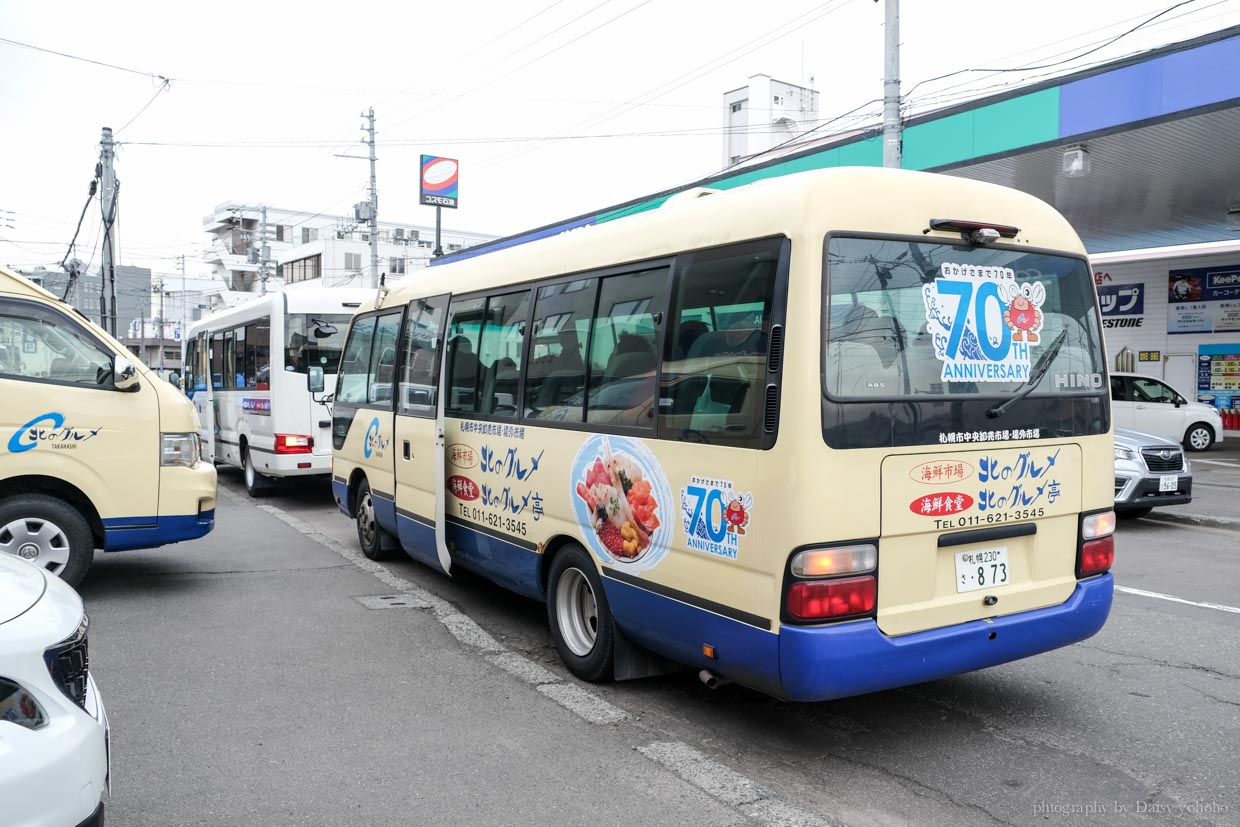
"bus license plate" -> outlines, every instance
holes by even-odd
[[[1165,492],[1174,492],[1178,490],[1178,476],[1172,475],[1160,476],[1159,487],[1160,493]]]
[[[1005,546],[987,549],[959,552],[955,554],[956,587],[958,594],[980,589],[1004,586],[1009,582],[1008,550]]]

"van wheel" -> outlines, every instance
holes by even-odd
[[[390,544],[384,542],[385,531],[381,527],[376,519],[373,497],[367,480],[363,479],[360,484],[356,500],[355,517],[359,544],[364,555],[370,560],[379,561],[386,559],[390,556]]]
[[[241,460],[245,488],[250,497],[255,498],[261,497],[270,492],[272,485],[270,479],[256,471],[252,464],[248,446],[242,449]]]
[[[548,618],[554,644],[561,658],[570,671],[580,679],[593,682],[611,678],[614,666],[614,621],[593,560],[579,545],[571,545],[564,548],[553,560],[549,576],[547,602]]]
[[[1209,449],[1213,443],[1214,439],[1214,433],[1210,426],[1199,422],[1190,426],[1185,435],[1183,444],[1191,451],[1204,451]]]
[[[0,553],[8,553],[36,564],[75,588],[82,582],[93,560],[94,548],[93,536],[86,521],[76,509],[56,497],[40,494],[23,494],[0,501]]]

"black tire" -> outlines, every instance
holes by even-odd
[[[243,478],[246,490],[250,497],[257,498],[264,496],[270,492],[272,487],[272,482],[253,467],[250,458],[250,452],[247,446],[242,448],[241,459]]]
[[[379,524],[375,515],[373,499],[368,481],[363,479],[359,485],[354,512],[359,545],[364,555],[370,560],[379,561],[387,559],[390,555],[390,544],[383,541],[387,533]]]
[[[1152,507],[1140,507],[1142,508],[1125,509],[1117,512],[1118,516],[1125,519],[1138,519],[1149,515],[1153,509]]]
[[[1208,450],[1213,444],[1215,437],[1213,430],[1208,424],[1197,422],[1190,426],[1185,433],[1183,444],[1190,451],[1198,452]]]
[[[75,588],[82,582],[93,560],[94,550],[93,536],[86,520],[73,506],[54,496],[42,494],[22,494],[0,500],[0,553],[7,552],[34,562]]]
[[[610,679],[614,669],[614,621],[594,561],[582,547],[574,544],[564,547],[552,561],[548,582],[547,604],[548,618],[554,644],[563,662],[574,675],[582,680],[594,682]]]

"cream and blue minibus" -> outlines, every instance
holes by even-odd
[[[641,214],[435,266],[365,304],[350,326],[335,392],[333,493],[371,559],[400,549],[436,570],[469,569],[545,605],[554,643],[568,669],[583,680],[636,677],[675,664],[695,669],[711,684],[728,679],[788,700],[819,701],[926,681],[1023,658],[1083,640],[1103,627],[1112,602],[1112,439],[1103,339],[1086,250],[1066,220],[1043,201],[1014,190],[960,178],[904,171],[842,168],[791,175],[722,191],[695,188]]]
[[[210,463],[201,461],[194,409],[181,392],[136,360],[124,346],[53,294],[0,267],[0,552],[30,560],[75,586],[85,577],[96,549],[108,551],[155,547],[201,537],[213,529],[216,500],[216,472]]]
[[[270,492],[279,479],[329,475],[331,462],[330,411],[323,389],[333,382],[349,320],[365,299],[374,297],[373,291],[347,287],[327,288],[298,285],[276,292],[252,296],[242,303],[215,312],[189,326],[184,363],[185,388],[196,408],[205,454],[214,463],[240,468],[248,495],[258,497]]]

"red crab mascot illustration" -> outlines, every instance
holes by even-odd
[[[727,531],[742,535],[746,533],[746,527],[750,518],[748,508],[752,507],[753,498],[751,494],[736,494],[726,507],[725,516],[727,523]]]
[[[1043,320],[1043,315],[1040,308],[1045,299],[1045,289],[1040,282],[1018,285],[1013,281],[999,288],[1000,298],[1008,304],[1003,314],[1004,324],[1012,330],[1012,341],[1038,343]]]

